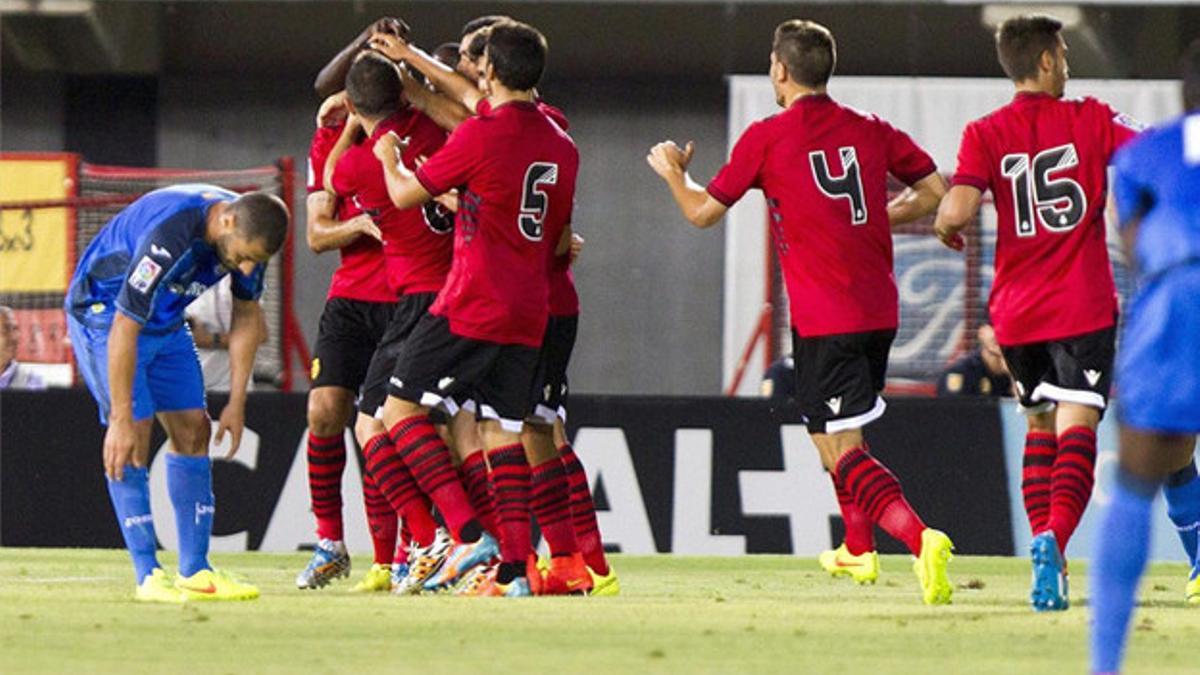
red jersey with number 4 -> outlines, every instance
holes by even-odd
[[[409,143],[401,153],[404,166],[415,170],[417,157],[432,155],[443,146],[447,134],[424,114],[409,107],[381,121],[367,140],[350,148],[339,160],[333,176],[333,187],[336,194],[350,197],[363,212],[369,214],[382,232],[388,283],[396,295],[435,292],[441,289],[450,268],[454,220],[433,203],[402,210],[395,208],[388,193],[382,166],[372,153],[375,142],[387,132],[394,132]]]
[[[361,236],[340,249],[341,263],[333,274],[327,298],[341,298],[370,302],[393,302],[396,296],[387,285],[384,259],[382,246],[370,236]],[[324,190],[323,175],[327,159],[342,132],[344,125],[318,127],[314,133],[309,151],[307,189],[309,194]],[[361,213],[350,199],[338,199],[334,216],[342,222]]]
[[[1016,345],[1064,338],[1108,328],[1115,323],[1117,296],[1107,249],[1104,213],[1107,194],[1107,166],[1116,149],[1137,133],[1136,124],[1096,99],[1058,99],[1046,94],[1022,92],[1009,104],[971,123],[963,133],[954,183],[992,191],[997,215],[995,274],[989,304],[990,317],[1001,345]]]
[[[735,145],[731,158],[707,187],[710,196],[730,207],[752,188],[760,188],[766,195],[770,224],[788,292],[792,324],[799,336],[808,337],[893,329],[898,326],[898,297],[893,271],[893,247],[887,210],[889,173],[911,185],[936,171],[934,161],[906,135],[878,117],[843,106],[823,94],[799,97],[787,110],[750,125]]]
[[[549,272],[549,316],[560,317],[575,316],[579,314],[579,300],[571,267],[570,250],[561,256],[554,256],[550,263]],[[537,104],[538,110],[548,117],[564,131],[569,131],[569,123],[563,112],[554,106],[538,99]],[[477,104],[477,114],[487,114],[491,112],[491,105],[489,99],[484,99]]]
[[[511,102],[466,120],[454,132],[444,147],[415,172],[418,180],[433,196],[462,185],[457,215],[453,263],[448,280],[429,311],[448,319],[453,334],[482,341],[537,347],[541,345],[548,315],[548,266],[553,250],[571,217],[578,166],[578,152],[571,138],[533,103]]]

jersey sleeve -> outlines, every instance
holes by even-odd
[[[1153,188],[1153,182],[1142,176],[1142,167],[1147,165],[1138,161],[1137,156],[1140,144],[1134,144],[1119,151],[1114,158],[1112,189],[1119,219],[1118,226],[1123,227],[1146,214],[1154,205],[1156,199]]]
[[[191,243],[190,234],[197,218],[203,218],[204,210],[188,209],[176,213],[146,230],[139,240],[125,273],[125,278],[116,300],[116,309],[143,325],[153,316],[155,296],[174,266],[183,258]]]
[[[721,168],[707,186],[707,193],[726,207],[731,207],[738,201],[752,188],[759,186],[760,172],[765,159],[765,145],[763,141],[763,128],[760,123],[754,123],[744,132],[735,145],[727,164]]]
[[[260,263],[254,267],[249,275],[243,274],[239,269],[235,269],[230,273],[231,281],[231,292],[234,298],[245,301],[257,301],[263,293],[267,263]]]
[[[472,118],[463,122],[450,136],[443,147],[431,156],[415,173],[415,177],[433,197],[442,194],[459,185],[465,184],[482,159],[479,138],[479,118]]]
[[[893,175],[906,184],[911,186],[935,172],[937,168],[931,156],[915,143],[908,134],[887,124],[888,171]]]
[[[324,189],[324,171],[327,158],[336,144],[343,127],[338,125],[337,127],[318,127],[315,131],[311,140],[308,158],[307,177],[307,190],[310,194]]]
[[[973,187],[983,192],[987,191],[989,187],[991,174],[985,145],[981,139],[978,124],[973,122],[966,127],[961,140],[957,159],[958,163],[955,174],[952,179],[952,185],[965,185]]]
[[[1105,131],[1105,141],[1107,154],[1110,159],[1121,147],[1144,131],[1145,127],[1133,117],[1118,111],[1107,104],[1094,99],[1089,99],[1097,110],[1098,115]]]

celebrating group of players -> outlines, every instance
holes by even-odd
[[[935,213],[934,232],[950,249],[963,249],[962,231],[976,217],[984,192],[992,191],[998,218],[994,281],[989,302],[990,316],[1028,422],[1022,479],[1024,501],[1033,535],[1031,604],[1036,611],[1066,610],[1069,600],[1064,552],[1092,494],[1096,460],[1096,429],[1107,405],[1116,351],[1117,296],[1106,245],[1105,215],[1109,164],[1117,165],[1117,204],[1142,284],[1131,311],[1117,376],[1123,388],[1121,461],[1114,501],[1098,551],[1092,662],[1097,672],[1116,672],[1146,548],[1150,501],[1164,483],[1169,510],[1193,567],[1187,588],[1188,601],[1200,601],[1196,530],[1200,527],[1200,483],[1192,454],[1200,417],[1200,354],[1196,342],[1196,266],[1200,245],[1195,224],[1200,127],[1194,114],[1140,138],[1138,125],[1095,98],[1063,99],[1068,71],[1062,24],[1051,17],[1028,15],[1008,19],[995,34],[998,59],[1017,90],[1012,102],[969,124],[963,133],[956,170],[949,189],[929,157],[909,137],[877,117],[839,105],[825,93],[837,59],[833,35],[813,21],[787,21],[776,29],[769,74],[783,112],[751,125],[736,143],[730,160],[704,189],[686,174],[695,146],[663,142],[653,147],[646,160],[666,182],[685,217],[698,228],[712,225],[752,187],[763,191],[790,301],[796,370],[796,398],[832,481],[846,526],[845,543],[820,557],[826,570],[867,584],[880,573],[871,533],[875,524],[911,548],[926,604],[947,604],[953,592],[945,573],[952,547],[945,533],[926,527],[905,499],[897,479],[869,452],[860,429],[885,412],[880,393],[898,320],[890,227]],[[1200,43],[1185,58],[1184,103],[1191,113],[1200,108]],[[888,202],[888,173],[911,187]]]
[[[536,90],[546,60],[547,41],[535,28],[491,15],[466,24],[458,49],[441,49],[447,64],[407,43],[408,25],[391,17],[374,23],[328,65],[318,78],[317,92],[328,95],[318,114],[309,163],[308,240],[314,251],[341,248],[342,264],[335,272],[320,325],[309,399],[308,476],[319,541],[309,564],[297,577],[298,588],[317,588],[349,573],[350,561],[343,539],[341,484],[347,454],[342,434],[350,418],[365,458],[364,495],[376,562],[355,589],[405,594],[448,589],[462,595],[616,594],[620,587],[604,556],[586,476],[564,433],[567,364],[574,344],[579,304],[569,267],[581,241],[570,228],[579,157],[561,112],[539,100]],[[535,515],[551,555],[541,566],[531,546],[531,515]]]

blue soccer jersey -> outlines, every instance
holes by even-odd
[[[1123,229],[1137,222],[1133,250],[1139,288],[1128,305],[1117,370],[1121,422],[1137,429],[1183,434],[1200,433],[1200,306],[1195,299],[1200,296],[1200,114],[1191,114],[1149,132],[1128,145],[1116,156],[1114,189]]]
[[[78,264],[67,294],[65,308],[69,315],[81,324],[93,329],[108,329],[117,310],[141,324],[146,335],[164,335],[182,327],[185,307],[227,274],[232,274],[232,292],[235,298],[255,301],[262,293],[265,264],[257,265],[249,276],[223,266],[215,248],[204,240],[207,213],[213,204],[235,200],[238,194],[211,185],[193,184],[169,187],[148,193],[123,210],[105,226],[87,248]]]

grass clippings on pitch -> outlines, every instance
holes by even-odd
[[[1016,559],[960,557],[951,565],[957,592],[952,607],[923,607],[907,557],[886,556],[879,585],[867,588],[826,577],[812,560],[775,556],[737,558],[613,557],[625,591],[619,598],[543,598],[520,600],[431,597],[355,596],[343,580],[321,591],[297,591],[291,582],[308,558],[303,554],[216,554],[213,561],[260,585],[264,597],[245,603],[194,603],[181,607],[134,604],[131,569],[124,551],[0,549],[0,672],[175,673],[345,673],[400,672],[537,673],[748,672],[757,673],[1021,673],[1086,673],[1086,566],[1073,560],[1073,608],[1067,613],[1035,614],[1027,608],[1028,562]],[[1143,585],[1143,606],[1137,611],[1128,673],[1196,673],[1195,645],[1200,637],[1200,607],[1188,607],[1181,598],[1187,569],[1179,564],[1153,566]],[[357,556],[354,582],[370,561]]]

